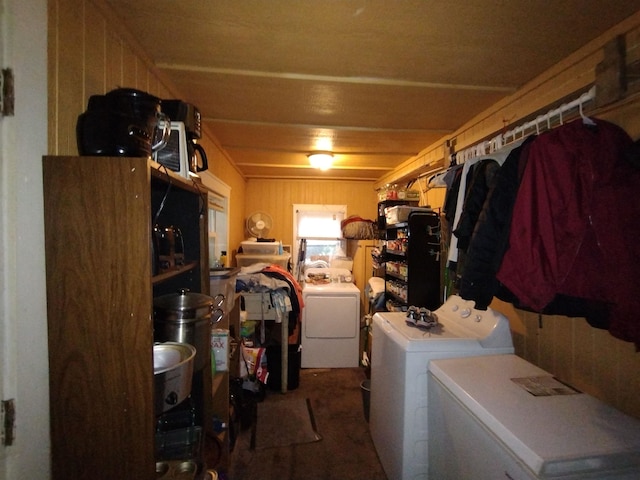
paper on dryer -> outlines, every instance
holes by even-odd
[[[512,381],[523,388],[530,393],[535,396],[571,395],[581,393],[581,392],[562,382],[550,375],[545,375],[543,376],[538,376],[514,378],[511,379]]]

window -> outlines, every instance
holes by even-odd
[[[346,205],[295,204],[293,208],[293,236],[294,240],[293,253],[294,274],[297,275],[302,264],[310,264],[314,263],[330,265],[331,261],[337,257],[344,257],[346,253],[346,241],[342,238],[341,227],[341,221],[346,218]],[[307,245],[304,253],[304,258],[299,258],[302,241]]]
[[[226,266],[219,263],[223,252],[229,253],[229,217],[228,213],[231,188],[213,175],[202,175],[203,181],[208,188],[207,195],[208,233],[209,267],[212,268],[222,266]]]

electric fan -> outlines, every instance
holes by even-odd
[[[246,222],[246,226],[247,230],[251,236],[261,239],[265,238],[268,234],[272,227],[272,221],[271,217],[267,214],[263,212],[255,212],[248,217]]]

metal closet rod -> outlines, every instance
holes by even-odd
[[[489,140],[484,141],[455,153],[456,163],[460,164],[474,158],[492,153],[524,137],[527,131],[539,133],[542,131],[551,129],[555,117],[562,126],[564,114],[576,109],[580,110],[580,114],[585,119],[582,109],[583,105],[595,99],[596,93],[596,88],[594,84],[589,90],[570,102],[561,104],[558,108],[552,109],[545,114],[540,115],[534,119],[505,132],[497,135]]]

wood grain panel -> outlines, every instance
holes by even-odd
[[[574,319],[572,321],[573,325],[574,343],[573,347],[574,351],[572,361],[572,374],[571,383],[580,390],[590,390],[594,380],[594,367],[595,361],[594,352],[594,329],[588,325],[588,323],[582,320]]]
[[[572,321],[565,317],[545,317],[544,321],[554,321],[555,327],[554,350],[555,356],[554,368],[550,371],[554,373],[559,377],[565,379],[565,381],[570,381],[571,375],[573,351],[572,334]]]
[[[122,80],[121,87],[135,87],[137,84],[137,58],[129,45],[123,43],[122,54]]]
[[[514,332],[514,345],[516,354],[548,371],[561,380],[618,408],[626,413],[640,418],[640,404],[637,393],[640,389],[640,357],[631,344],[612,337],[606,330],[594,329],[582,318],[570,318],[562,316],[542,316],[542,328],[540,328],[537,314],[518,310],[510,310],[494,300],[492,307],[507,315],[512,326],[524,325],[524,333],[520,327]]]
[[[104,91],[106,87],[105,78],[107,54],[106,45],[106,21],[94,10],[90,8],[85,10],[83,25],[84,51],[84,84],[83,95]]]
[[[122,73],[122,41],[114,32],[107,28],[106,37],[106,58],[104,67],[105,71],[105,87],[104,92],[109,90],[110,86],[117,85],[122,85],[123,80]]]
[[[593,382],[592,386],[594,394],[609,404],[615,404],[618,400],[618,393],[621,387],[621,373],[620,368],[622,351],[619,347],[620,342],[604,330],[594,330],[594,351]]]
[[[446,192],[446,188],[435,188],[427,191],[424,195],[425,200],[424,204],[431,206],[431,208],[436,209],[442,209],[445,200]]]
[[[640,402],[638,398],[640,390],[640,353],[637,352],[632,344],[617,341],[618,345],[619,356],[618,367],[620,374],[620,384],[617,390],[617,401],[613,404],[623,411],[640,418]],[[604,354],[609,356],[610,352],[605,351]]]
[[[57,25],[59,38],[64,39],[56,54],[58,65],[57,74],[58,102],[56,112],[58,120],[58,150],[69,154],[77,152],[75,130],[78,114],[83,111],[85,104],[83,79],[84,75],[84,66],[80,48],[83,44],[83,31],[78,26],[78,2],[71,0],[59,0],[58,16]]]
[[[375,219],[377,199],[372,182],[340,181],[262,180],[256,179],[247,181],[245,217],[256,211],[267,212],[273,219],[273,227],[270,236],[290,245],[293,241],[293,204],[347,204],[347,215],[359,215],[365,218]]]
[[[538,315],[530,312],[522,312],[522,318],[527,332],[524,341],[524,349],[521,353],[525,359],[535,364],[539,364],[539,336],[538,329],[539,322]]]
[[[539,357],[538,358],[538,365],[542,368],[549,371],[554,369],[555,359],[556,322],[552,321],[543,321],[539,323],[539,327],[537,331],[537,335],[538,345],[537,349]]]
[[[150,312],[152,304],[149,219],[151,215],[147,159],[78,157],[74,158],[49,157],[44,160],[46,255],[50,375],[53,478],[93,479],[98,471],[105,478],[151,478],[153,472],[154,444],[153,364],[152,357],[153,332]],[[106,182],[92,181],[93,188],[86,188],[86,182],[96,178],[110,179]]]
[[[76,118],[85,108],[88,97],[90,89],[97,88],[99,78],[103,75],[106,90],[120,86],[138,86],[162,96],[183,97],[175,87],[167,84],[136,55],[137,50],[126,44],[119,32],[121,27],[113,24],[94,11],[93,2],[86,0],[50,0],[49,5],[48,45],[49,69],[49,152],[53,154],[77,154],[75,131]],[[543,318],[543,326],[555,320],[553,336],[539,335],[537,315],[518,311],[515,332],[517,353],[536,364],[549,352],[553,357],[553,373],[569,382],[576,375],[586,391],[602,396],[619,408],[640,418],[640,357],[631,344],[608,338],[606,332],[597,332],[594,340],[583,343],[589,336],[584,324],[575,335],[573,324],[585,321]],[[333,184],[322,180],[316,182],[265,180],[244,180],[225,154],[209,139],[204,139],[213,173],[232,187],[230,241],[234,249],[245,238],[244,221],[248,213],[257,210],[268,211],[275,219],[273,235],[290,244],[292,231],[291,204],[296,203],[347,203],[349,213],[374,218],[376,201],[372,185],[367,182],[344,181]],[[515,116],[528,115],[531,110],[587,83],[592,74],[592,65],[599,59],[588,56],[588,50],[597,50],[598,46],[592,45],[552,69],[536,84],[529,85],[508,103],[500,102],[460,130],[460,148],[500,129]],[[640,97],[636,96],[601,110],[600,116],[620,125],[627,130],[634,139],[640,137]],[[402,168],[400,176],[404,177],[428,164],[442,159],[442,146],[429,146]],[[636,27],[627,37],[627,45],[633,59],[638,57],[640,30]],[[86,41],[90,41],[85,58],[81,53]],[[104,57],[98,53],[101,42],[105,45]],[[392,175],[383,179],[379,183],[394,181]],[[428,203],[436,204],[429,193]],[[79,12],[83,20],[78,22]]]

